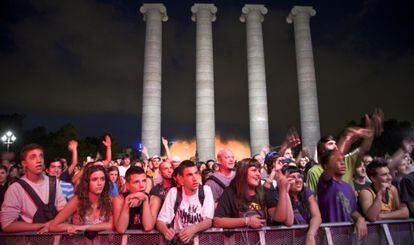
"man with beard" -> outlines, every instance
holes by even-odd
[[[219,170],[208,177],[205,184],[211,188],[213,195],[214,200],[217,204],[217,201],[222,194],[224,189],[225,188],[230,185],[230,183],[233,179],[235,175],[234,169],[235,163],[234,156],[232,151],[228,149],[223,149],[218,152],[217,157],[217,165],[219,166]]]
[[[165,199],[165,197],[167,193],[173,185],[172,175],[173,173],[173,168],[171,163],[167,161],[163,161],[159,167],[160,176],[162,177],[162,181],[158,184],[153,187],[150,192],[150,207],[153,217],[157,217],[160,209]]]

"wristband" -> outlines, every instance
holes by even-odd
[[[245,226],[248,226],[248,217],[245,217]]]

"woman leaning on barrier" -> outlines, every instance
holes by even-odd
[[[315,244],[315,236],[317,232],[322,221],[320,211],[316,200],[312,192],[308,187],[304,187],[304,183],[303,176],[301,171],[298,167],[289,165],[282,166],[282,173],[288,178],[290,185],[289,191],[289,195],[291,200],[294,217],[294,224],[309,224],[309,228],[306,237],[306,244]]]
[[[287,194],[287,189],[288,183],[287,178],[281,177],[278,183],[284,194],[279,195],[280,198],[277,201],[274,191],[271,191],[261,185],[260,164],[256,159],[247,159],[240,160],[237,166],[236,174],[229,187],[224,190],[223,195],[219,198],[217,208],[215,212],[214,223],[214,227],[229,228],[247,227],[256,228],[263,227],[266,223],[268,215],[275,221],[288,225],[292,225],[293,217],[293,213],[291,208],[289,213],[288,207],[291,207]]]
[[[92,164],[88,164],[85,169],[80,182],[76,189],[75,195],[65,208],[60,211],[50,225],[50,231],[59,232],[67,232],[71,234],[81,231],[96,231],[113,230],[113,207],[112,200],[110,196],[110,186],[108,174],[103,166],[97,166]],[[72,216],[72,224],[64,223]]]

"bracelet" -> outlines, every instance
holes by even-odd
[[[246,217],[245,218],[245,226],[248,226],[249,220],[248,219],[250,218]]]

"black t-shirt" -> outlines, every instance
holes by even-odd
[[[166,188],[160,184],[156,184],[152,189],[151,188],[150,195],[154,195],[159,197],[161,199],[162,203],[164,202],[166,195],[170,188]]]
[[[227,187],[218,201],[218,205],[215,211],[215,217],[228,217],[232,218],[247,217],[258,214],[262,219],[266,219],[267,215],[266,213],[268,208],[277,207],[277,200],[272,190],[264,189],[264,204],[262,207],[259,202],[257,195],[251,196],[249,197],[248,206],[248,210],[244,212],[238,210],[236,204],[236,197],[234,189],[231,187]]]
[[[127,229],[143,229],[142,218],[143,216],[142,211],[143,213],[143,209],[142,200],[139,205],[136,207],[130,208],[129,211],[129,220]],[[131,193],[123,193],[124,198],[128,196]]]
[[[400,197],[401,201],[407,203],[414,202],[414,172],[411,172],[411,173],[407,175],[401,180],[400,185]]]
[[[60,180],[71,183],[73,184],[71,176],[68,172],[67,168],[65,171],[63,171],[59,177]]]

